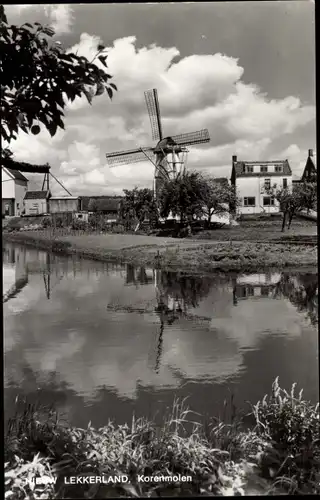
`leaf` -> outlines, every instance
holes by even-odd
[[[57,124],[55,122],[51,122],[47,127],[48,130],[52,138],[54,136],[57,130]]]
[[[97,96],[99,96],[103,94],[105,90],[105,88],[103,84],[99,82],[97,86],[97,90],[95,94]]]
[[[107,56],[100,55],[99,57],[98,55],[98,58],[103,65],[107,68],[108,67],[106,63]]]
[[[85,89],[83,89],[83,92],[87,99],[90,105],[92,104],[92,96],[90,92]]]
[[[106,89],[110,99],[112,99],[113,95],[113,92],[111,88],[107,87],[107,89]]]
[[[112,83],[109,84],[111,88],[113,88],[116,92],[118,90],[116,85]]]
[[[97,48],[98,48],[98,51],[101,51],[105,49],[105,46],[100,44],[99,44]]]

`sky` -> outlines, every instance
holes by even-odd
[[[186,168],[198,170],[215,177],[231,177],[231,155],[237,155],[239,160],[289,160],[295,178],[301,175],[309,149],[316,149],[315,96],[315,39],[314,2],[307,0],[291,1],[267,2],[210,2],[153,4],[94,4],[12,5],[4,6],[9,23],[39,22],[51,24],[56,30],[55,38],[67,49],[92,58],[100,42],[108,48],[108,69],[118,89],[111,102],[107,95],[96,97],[90,107],[85,97],[67,105],[64,128],[53,139],[45,129],[37,136],[21,133],[12,145],[16,159],[37,164],[49,162],[53,172],[73,195],[100,194],[121,194],[123,189],[138,187],[152,187],[153,167],[148,161],[110,169],[106,161],[105,153],[153,145],[144,95],[145,90],[157,87],[165,136],[208,128],[211,138],[210,143],[190,148]],[[41,189],[42,177],[29,175],[31,189]],[[52,194],[57,195],[66,194],[57,183],[52,182]]]

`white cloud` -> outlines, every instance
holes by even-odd
[[[52,166],[56,175],[61,177],[68,187],[76,190],[78,194],[96,190],[97,193],[120,192],[125,188],[152,184],[153,166],[146,162],[129,166],[110,169],[105,160],[105,152],[129,149],[142,145],[152,145],[150,125],[144,98],[144,91],[155,86],[158,90],[164,133],[168,135],[208,128],[211,136],[210,144],[190,148],[188,167],[209,170],[216,175],[229,175],[232,154],[237,154],[240,159],[273,159],[279,148],[272,145],[282,137],[287,138],[315,121],[315,108],[301,103],[297,97],[288,96],[284,99],[271,99],[254,84],[247,84],[242,81],[244,70],[236,59],[223,54],[197,55],[181,58],[177,47],[164,48],[154,45],[137,49],[135,36],[115,40],[108,50],[108,68],[118,89],[112,101],[105,95],[95,98],[91,107],[85,98],[78,99],[68,105],[66,113],[66,131],[60,133],[52,140],[46,131],[35,137],[20,137],[13,147],[20,159],[38,162],[48,161]],[[83,33],[78,44],[69,49],[92,59],[96,53],[98,44],[103,42],[98,37]]]
[[[45,18],[45,22],[54,28],[57,35],[62,34],[69,33],[71,30],[73,22],[73,13],[72,6],[67,4],[53,5],[48,4],[40,6],[34,5],[5,5],[5,11],[9,20],[10,21],[21,22],[20,16],[28,17],[28,22],[35,22],[30,18],[37,15]],[[25,22],[25,18],[21,23]]]
[[[73,17],[72,6],[65,4],[60,4],[58,5],[48,5],[44,6],[45,11],[50,20],[51,25],[54,29],[56,34],[70,33],[73,21]]]

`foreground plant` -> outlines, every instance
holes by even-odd
[[[320,493],[320,442],[319,403],[315,406],[302,399],[303,390],[296,396],[295,391],[296,384],[293,384],[290,394],[284,389],[280,388],[277,377],[272,387],[272,392],[270,396],[266,396],[253,407],[253,413],[257,423],[256,433],[268,443],[265,449],[259,456],[259,464],[263,475],[274,479],[274,485],[286,483],[290,493],[309,493],[313,494]]]
[[[111,421],[103,428],[95,429],[89,424],[87,429],[68,428],[58,420],[54,411],[48,409],[46,420],[41,414],[41,408],[30,405],[9,422],[5,446],[5,466],[6,498],[84,498],[172,496],[198,495],[221,496],[252,494],[295,493],[319,493],[319,408],[302,399],[302,391],[297,398],[294,394],[294,385],[290,394],[278,386],[278,378],[273,385],[272,394],[252,407],[252,415],[256,421],[256,428],[248,429],[241,428],[241,421],[232,418],[230,424],[214,421],[207,427],[192,421],[190,412],[183,402],[176,401],[160,427],[145,419],[132,419],[131,425],[116,426]],[[129,483],[87,484],[69,485],[64,482],[64,476],[110,476],[128,474]],[[192,482],[139,482],[139,475],[150,476],[180,476],[191,476]],[[56,485],[34,486],[31,480],[33,476],[44,475],[57,478]]]

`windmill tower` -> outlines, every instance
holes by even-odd
[[[145,92],[145,98],[151,125],[152,139],[157,142],[155,146],[141,147],[134,149],[124,151],[120,151],[106,154],[107,161],[110,167],[135,163],[143,161],[149,161],[154,167],[154,180],[153,187],[155,199],[157,200],[163,185],[167,180],[173,179],[184,173],[187,154],[188,152],[187,146],[210,142],[209,134],[207,129],[194,132],[181,134],[168,137],[163,137],[163,132],[157,90],[153,89]]]

